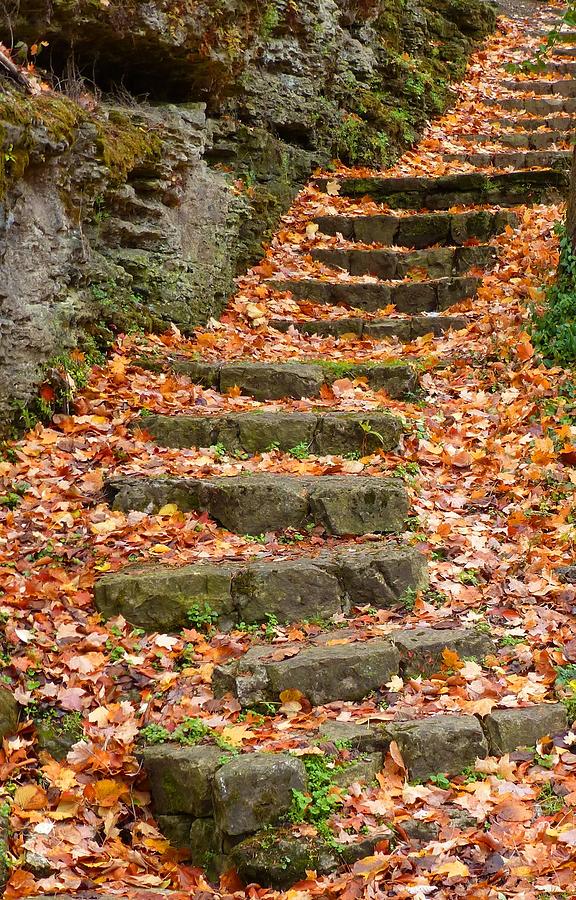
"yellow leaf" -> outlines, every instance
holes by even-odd
[[[304,698],[304,694],[300,690],[296,689],[288,689],[281,692],[279,696],[281,703],[298,702]]]
[[[158,513],[159,516],[172,516],[176,514],[179,510],[177,505],[173,503],[168,503],[161,508]]]
[[[433,874],[438,875],[445,875],[448,877],[466,877],[469,873],[469,869],[466,864],[458,860],[448,861],[442,864],[433,870]]]
[[[28,784],[18,787],[14,795],[14,801],[17,806],[24,810],[41,810],[46,806],[47,800],[46,792],[42,788],[35,784]]]
[[[78,810],[80,806],[80,800],[77,798],[71,797],[66,799],[61,799],[56,810],[50,812],[49,815],[50,818],[58,821],[73,818],[77,815]]]
[[[356,875],[361,875],[367,878],[375,875],[386,870],[390,864],[388,856],[380,855],[375,855],[373,856],[368,856],[356,863],[353,868],[353,873]]]
[[[123,794],[127,794],[127,789],[125,784],[112,779],[103,779],[98,781],[93,785],[95,800],[98,805],[103,807],[115,805]]]
[[[159,554],[163,554],[171,552],[171,548],[166,545],[160,544],[156,544],[149,549],[151,553]]]
[[[458,653],[447,647],[442,652],[443,663],[446,668],[453,669],[459,669],[463,667],[464,663]]]
[[[251,729],[249,725],[231,725],[229,726],[225,726],[221,734],[222,738],[233,746],[238,747],[242,745],[244,741],[251,735]]]

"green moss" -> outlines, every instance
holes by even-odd
[[[50,142],[70,144],[77,126],[88,114],[77,104],[68,98],[51,93],[42,94],[32,97],[25,97],[12,86],[6,85],[0,98],[0,196],[4,195],[9,185],[22,177],[28,167],[32,148],[38,146],[38,139],[33,133],[40,127],[44,128]]]
[[[133,123],[128,116],[119,111],[115,110],[110,112],[107,121],[98,121],[97,126],[99,148],[104,162],[110,172],[113,183],[121,183],[126,180],[127,175],[139,164],[148,159],[159,159],[162,147],[162,140],[159,134],[152,132],[147,128]]]

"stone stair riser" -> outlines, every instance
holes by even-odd
[[[376,243],[414,248],[420,250],[439,244],[461,247],[472,239],[486,241],[505,230],[507,225],[514,226],[519,220],[514,212],[481,210],[452,214],[447,212],[427,213],[402,217],[390,215],[355,216],[317,216],[314,221],[318,224],[320,233],[330,236],[340,234],[347,240],[365,243]]]
[[[365,455],[375,451],[387,452],[397,448],[402,434],[402,423],[398,418],[386,413],[368,412],[364,414],[344,413],[328,413],[268,412],[264,410],[220,417],[178,416],[151,416],[135,420],[134,426],[149,434],[159,446],[176,448],[222,446],[228,451],[252,454],[263,452],[273,447],[282,451],[288,451],[298,445],[306,445],[310,453],[322,456],[355,452]]]
[[[469,276],[407,282],[392,286],[382,283],[360,282],[331,282],[308,279],[304,280],[291,280],[268,282],[271,286],[280,291],[290,291],[294,299],[312,301],[317,303],[338,306],[342,305],[371,312],[376,312],[392,303],[399,313],[413,313],[443,310],[468,298],[475,298],[481,279]]]
[[[400,399],[414,393],[418,387],[418,378],[416,368],[409,363],[352,363],[336,366],[314,362],[262,363],[241,361],[237,363],[212,363],[181,357],[167,357],[160,358],[152,357],[140,357],[136,363],[142,367],[153,370],[168,370],[188,376],[192,382],[225,393],[235,387],[240,388],[243,394],[251,396],[260,401],[289,398],[298,399],[319,396],[323,385],[330,384],[344,375],[352,379],[363,378],[372,390],[385,390],[393,399]]]
[[[213,690],[218,697],[231,692],[243,707],[260,703],[275,702],[284,690],[299,689],[313,705],[320,705],[338,700],[359,701],[388,682],[396,674],[406,678],[432,674],[442,667],[444,650],[448,648],[457,652],[463,657],[481,659],[494,652],[494,646],[488,636],[472,630],[460,629],[443,630],[417,629],[413,631],[395,632],[389,639],[372,638],[350,643],[342,643],[346,636],[341,632],[323,636],[325,643],[299,650],[296,654],[280,660],[275,659],[269,646],[258,645],[250,649],[242,658],[216,668],[213,677]],[[336,641],[337,646],[330,646],[329,639]]]
[[[513,167],[554,166],[569,169],[572,157],[572,151],[567,150],[563,151],[530,151],[526,153],[502,152],[484,152],[480,151],[474,152],[448,152],[441,155],[448,161],[455,161],[466,162],[474,166],[506,168]]]
[[[551,130],[546,132],[528,131],[521,132],[493,134],[489,133],[461,135],[461,141],[468,143],[475,143],[481,145],[487,143],[496,143],[519,149],[541,150],[553,145],[566,143],[569,139],[569,131]]]
[[[543,128],[554,130],[564,134],[568,137],[570,132],[576,130],[576,119],[566,115],[552,115],[541,118],[530,118],[519,116],[518,118],[502,117],[490,120],[504,129],[508,128],[512,128],[516,129],[521,128],[523,132],[533,132]]]
[[[537,95],[558,95],[564,97],[576,97],[576,80],[562,80],[558,81],[536,80],[517,81],[513,80],[507,80],[502,82],[502,86],[509,90],[529,93]]]
[[[503,98],[498,101],[498,106],[507,111],[521,111],[541,116],[547,116],[560,113],[574,114],[576,111],[576,98],[570,98],[564,99],[559,97],[547,98],[521,98],[512,97],[510,98]]]
[[[567,189],[568,181],[567,174],[549,169],[538,171],[516,171],[491,175],[477,172],[443,176],[436,178],[421,176],[406,176],[395,178],[377,176],[362,178],[343,177],[339,182],[341,195],[352,197],[369,196],[394,208],[440,210],[467,204],[496,204],[508,206],[526,202],[539,202]],[[524,101],[520,98],[506,98],[498,102],[503,109],[524,109],[543,114],[561,111],[576,111],[576,99],[564,99]],[[317,179],[316,186],[320,189],[326,190],[329,179]],[[529,109],[529,104],[542,104],[533,109]]]
[[[459,330],[465,328],[469,322],[463,317],[455,316],[431,315],[427,316],[411,316],[404,319],[381,319],[365,320],[361,318],[322,319],[303,322],[295,322],[288,320],[271,320],[270,326],[285,333],[291,327],[302,333],[338,337],[351,334],[361,338],[379,340],[394,338],[406,343],[427,334],[441,335],[450,330]]]
[[[106,492],[116,510],[156,512],[168,504],[174,504],[183,511],[207,512],[215,521],[232,532],[255,535],[292,528],[301,529],[309,525],[321,525],[329,535],[356,535],[397,532],[403,527],[408,511],[408,497],[403,483],[399,479],[375,478],[360,476],[272,476],[255,474],[207,479],[181,478],[121,478],[107,483]]]
[[[271,614],[281,623],[317,619],[327,620],[336,615],[349,612],[352,604],[385,608],[397,605],[408,592],[425,589],[428,583],[426,558],[409,547],[366,545],[322,553],[317,556],[244,563],[236,562],[200,563],[180,568],[153,566],[123,571],[101,578],[95,589],[96,608],[107,617],[121,615],[134,626],[152,632],[170,633],[189,626],[194,613],[212,612],[220,629],[227,630],[240,622],[251,623],[266,622]]]
[[[404,278],[411,271],[418,269],[425,270],[432,279],[460,275],[475,267],[490,268],[497,259],[496,249],[490,246],[481,245],[472,247],[449,247],[408,252],[396,252],[392,250],[326,249],[320,248],[312,250],[312,258],[331,267],[344,269],[354,276],[371,275],[384,279]]]

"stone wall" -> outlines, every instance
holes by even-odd
[[[494,12],[481,0],[412,0],[404,5],[396,0],[251,0],[119,2],[95,4],[89,0],[22,0],[6,7],[0,36],[6,44],[47,42],[37,60],[60,93],[28,97],[7,83],[0,99],[0,188],[3,200],[0,228],[0,412],[5,423],[30,401],[48,369],[63,366],[63,354],[78,344],[88,350],[104,346],[116,331],[132,327],[161,330],[172,322],[185,331],[219,313],[232,288],[233,278],[258,256],[262,243],[312,170],[338,156],[351,163],[383,164],[411,142],[428,118],[441,110],[449,94],[449,82],[461,73],[470,49],[494,24]],[[107,99],[95,105],[88,90],[97,87]]]

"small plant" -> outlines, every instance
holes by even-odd
[[[399,600],[400,603],[406,610],[411,611],[414,609],[418,593],[414,588],[407,588],[402,595]]]
[[[289,453],[296,458],[302,460],[307,458],[310,454],[310,446],[307,442],[303,441],[288,450]]]
[[[217,460],[220,460],[227,455],[227,450],[224,444],[219,441],[217,444],[211,445],[209,449],[213,454]]]
[[[210,606],[208,602],[202,603],[195,603],[187,610],[186,615],[187,620],[190,625],[198,630],[210,631],[218,620],[219,614]]]
[[[416,476],[420,473],[420,468],[418,464],[413,462],[408,462],[408,463],[397,465],[394,469],[391,474],[395,477],[401,478],[409,484],[413,484]]]
[[[563,809],[565,804],[564,799],[555,792],[553,783],[549,781],[544,783],[538,796],[538,802],[545,815],[553,815],[559,812]]]
[[[514,647],[525,642],[526,638],[525,637],[510,635],[504,635],[500,640],[500,646],[510,646]]]
[[[380,433],[373,428],[368,420],[360,422],[360,426],[364,434],[363,444],[365,444],[367,438],[371,437],[375,438],[383,447],[385,444],[385,440],[381,433]]]
[[[309,755],[302,758],[308,777],[308,792],[293,790],[293,797],[292,806],[287,818],[293,823],[306,822],[314,825],[319,833],[327,840],[334,840],[334,836],[328,824],[328,820],[335,810],[342,805],[342,791],[333,783],[333,771],[328,766],[328,761],[325,756]]]
[[[196,718],[187,718],[173,731],[173,739],[178,741],[183,744],[191,746],[200,742],[209,732],[209,728],[200,720]]]
[[[446,790],[451,787],[451,781],[443,774],[437,774],[435,775],[431,775],[429,780],[434,784],[442,789]]]
[[[567,717],[569,724],[575,723],[576,719],[576,697],[572,697],[563,699],[562,701],[566,709]]]
[[[556,681],[561,685],[569,685],[572,681],[576,687],[576,664],[569,663],[568,665],[561,666],[556,669]]]
[[[478,586],[480,582],[479,579],[479,570],[474,568],[470,568],[464,570],[458,574],[458,579],[461,583],[465,585]]]
[[[245,535],[245,540],[252,543],[266,544],[266,535],[264,533],[257,535]]]
[[[546,769],[552,769],[555,764],[555,760],[553,755],[549,754],[535,754],[534,759],[534,763]]]
[[[461,774],[465,784],[469,784],[479,782],[485,780],[486,774],[479,772],[472,766],[468,766],[463,770]]]
[[[545,305],[542,313],[532,309],[530,330],[533,345],[547,366],[557,364],[570,367],[576,359],[576,255],[572,247],[570,238],[563,226],[557,226],[556,231],[560,238],[560,258],[557,279],[547,291]]]
[[[142,728],[139,733],[140,740],[148,744],[158,744],[167,742],[172,739],[172,735],[163,726],[152,723]]]

